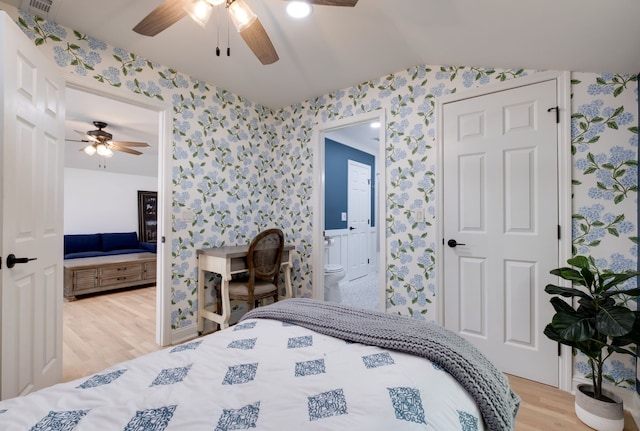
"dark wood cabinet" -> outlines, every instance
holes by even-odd
[[[157,242],[157,192],[153,191],[138,191],[138,214],[139,240],[142,242]]]

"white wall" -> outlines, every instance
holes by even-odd
[[[133,175],[69,168],[64,169],[64,234],[77,234],[107,232],[123,232],[138,231],[138,221],[137,190],[158,191],[158,178],[152,177]]]

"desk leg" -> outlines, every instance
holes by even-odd
[[[199,269],[198,273],[197,292],[198,307],[197,324],[198,335],[202,335],[204,328],[204,315],[205,301],[204,297],[205,283],[205,271]]]
[[[225,329],[229,327],[230,309],[229,289],[229,285],[230,277],[222,276],[221,284],[220,288],[221,294],[222,310],[220,326],[220,329]]]
[[[285,287],[285,298],[292,298],[293,296],[292,292],[291,271],[291,263],[289,262],[285,267],[284,275]]]

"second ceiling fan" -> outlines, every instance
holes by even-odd
[[[213,7],[225,5],[236,28],[245,42],[263,65],[275,63],[279,58],[277,53],[266,31],[257,17],[244,0],[165,0],[162,4],[152,11],[133,28],[135,32],[148,36],[154,36],[172,25],[188,14],[201,24],[205,22],[203,17],[208,15]],[[355,7],[358,0],[307,0],[308,3],[318,5]]]
[[[111,157],[113,154],[113,150],[119,151],[135,155],[140,155],[144,153],[129,147],[134,147],[149,148],[149,144],[141,142],[119,141],[112,141],[113,135],[103,129],[109,125],[105,122],[99,121],[93,121],[93,125],[98,129],[85,132],[74,130],[85,139],[79,140],[66,139],[69,141],[88,143],[82,150],[88,155],[98,154],[103,157]]]

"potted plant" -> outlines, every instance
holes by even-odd
[[[550,301],[556,312],[551,321],[545,328],[544,333],[550,339],[571,347],[587,356],[591,369],[592,385],[579,385],[576,394],[576,413],[581,420],[593,428],[605,431],[623,430],[624,422],[622,400],[614,394],[603,388],[603,364],[614,353],[636,355],[634,345],[640,341],[640,311],[634,311],[626,306],[625,297],[637,297],[640,293],[640,287],[620,291],[620,284],[640,274],[635,271],[627,271],[616,273],[610,270],[599,270],[593,257],[575,256],[566,262],[573,267],[563,267],[552,270],[551,273],[571,282],[572,287],[564,287],[550,284],[545,287],[545,291],[554,296]],[[570,298],[574,304],[565,301],[561,297]]]

